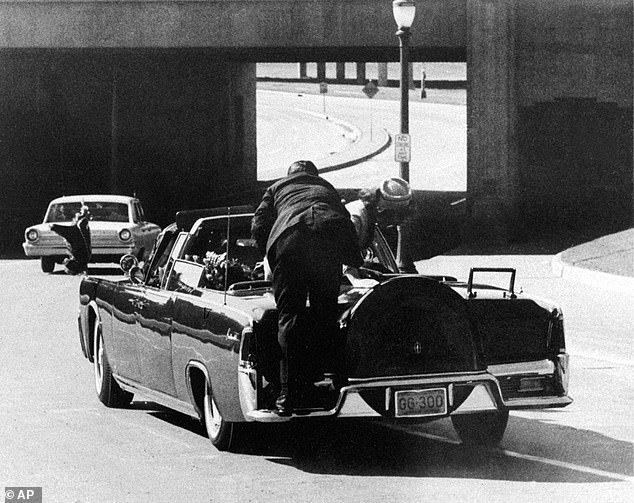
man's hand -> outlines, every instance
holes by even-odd
[[[370,279],[381,282],[383,278],[383,274],[379,272],[369,268],[364,267],[360,267],[358,268],[359,276],[360,278],[369,279]]]
[[[354,288],[370,288],[381,282],[381,273],[363,267],[357,268],[348,266],[344,266],[344,273]]]

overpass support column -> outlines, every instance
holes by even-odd
[[[317,63],[317,78],[318,82],[325,82],[326,80],[326,66],[325,62],[321,61]]]
[[[345,63],[343,62],[337,62],[336,65],[336,78],[337,82],[343,83],[345,80]]]
[[[468,32],[467,59],[469,79],[467,98],[467,156],[468,162],[467,179],[468,220],[464,238],[473,241],[485,240],[504,244],[509,240],[516,216],[519,194],[516,136],[517,122],[517,108],[514,93],[514,32],[515,2],[506,0],[468,0],[467,5]]]
[[[302,79],[306,79],[307,77],[307,63],[305,62],[301,62],[298,64],[299,78]]]
[[[365,62],[357,62],[356,65],[356,75],[357,83],[362,85],[366,83],[366,66]]]
[[[382,87],[386,87],[388,83],[388,66],[387,62],[379,62],[377,67],[378,77],[378,86]]]

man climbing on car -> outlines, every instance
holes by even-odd
[[[331,184],[319,176],[316,166],[311,161],[297,161],[290,166],[286,177],[273,184],[266,191],[252,221],[252,234],[262,252],[266,254],[272,273],[273,290],[278,310],[278,339],[281,350],[280,375],[280,392],[276,402],[277,414],[290,415],[296,409],[318,407],[319,394],[313,383],[321,379],[327,362],[335,366],[334,371],[341,371],[342,348],[335,349],[337,332],[337,304],[343,263],[358,268],[362,263],[357,237],[348,212],[345,208],[338,193]],[[311,305],[307,309],[307,298]]]

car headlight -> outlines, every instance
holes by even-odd
[[[29,229],[26,234],[26,238],[27,240],[32,242],[37,241],[37,240],[39,237],[39,233],[34,229]]]
[[[119,237],[122,241],[126,241],[130,240],[132,236],[130,230],[126,229],[122,229],[119,233]]]

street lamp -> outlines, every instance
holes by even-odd
[[[405,135],[409,135],[409,42],[410,30],[415,16],[416,6],[414,1],[410,0],[394,0],[392,4],[394,18],[398,27],[396,34],[400,41],[400,67],[401,71],[400,86],[401,93],[400,108],[400,132]],[[404,248],[405,246],[402,225],[397,225],[397,261],[400,272],[416,272],[415,268]],[[399,176],[409,183],[409,151],[406,160],[401,159],[399,162]]]
[[[394,0],[392,5],[394,18],[398,27],[396,34],[400,41],[400,59],[401,75],[400,84],[401,96],[400,109],[401,115],[400,132],[403,134],[409,134],[409,45],[410,29],[414,19],[416,9],[415,2],[410,0]],[[409,161],[400,161],[400,165],[399,176],[409,182]]]

